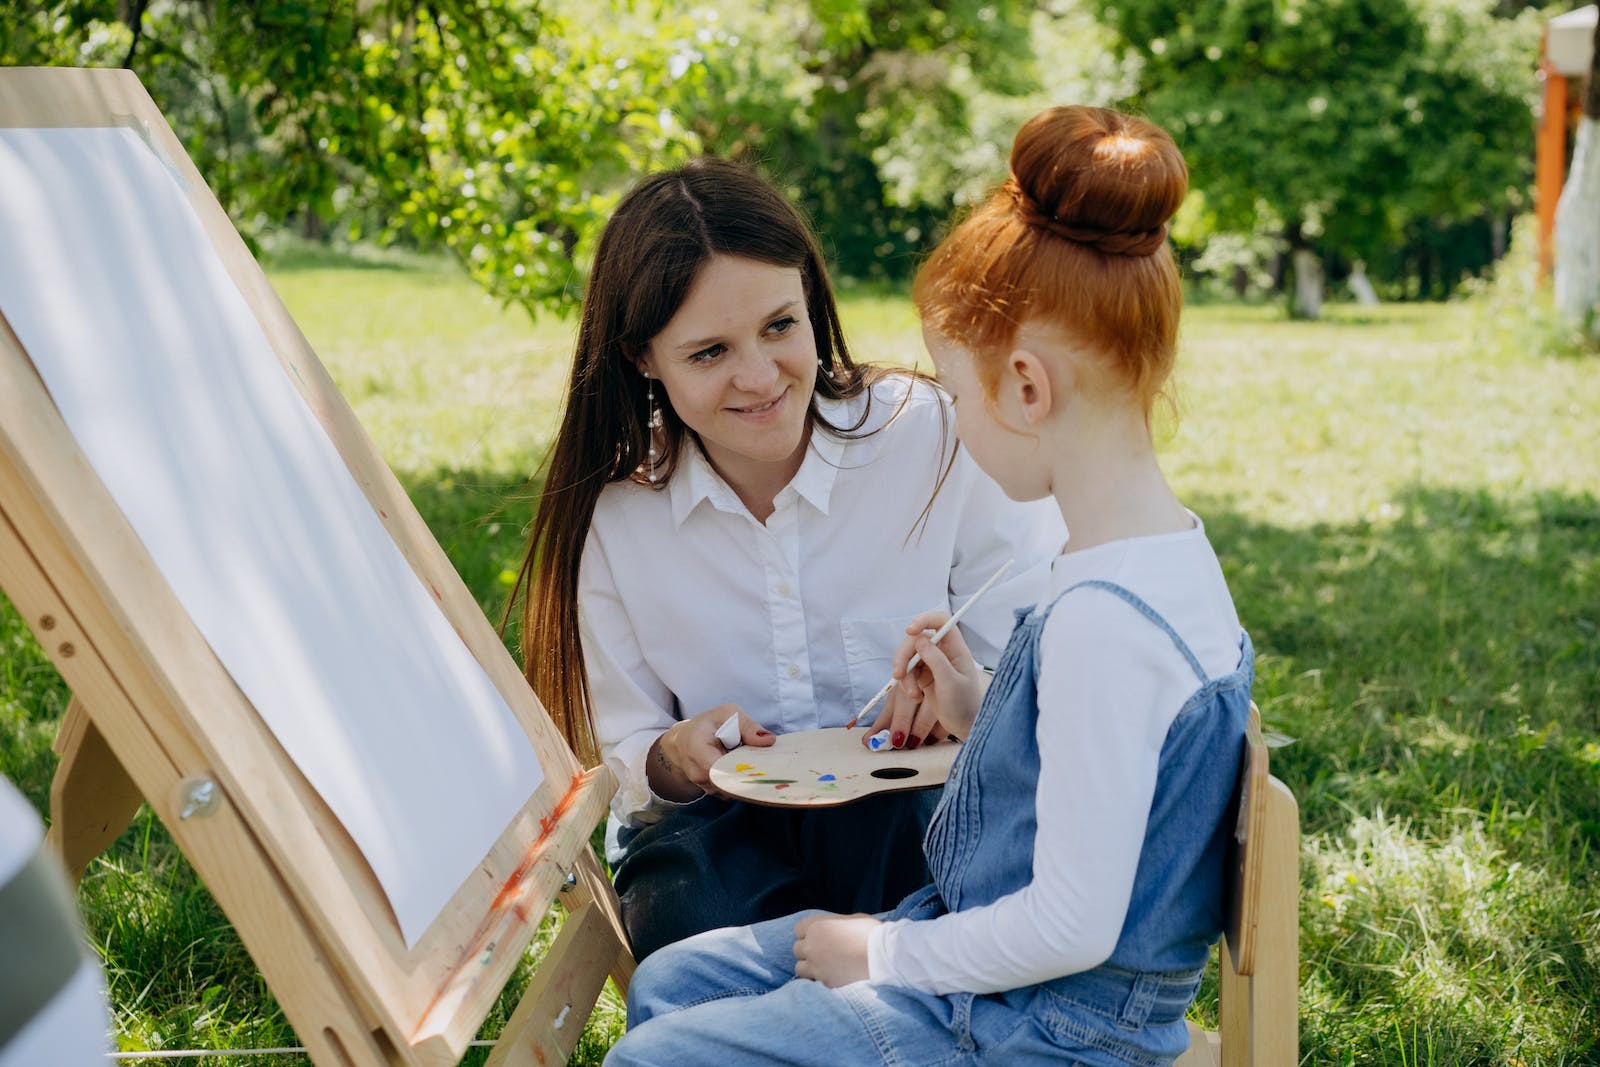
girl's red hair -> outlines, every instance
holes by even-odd
[[[1171,136],[1154,124],[1107,109],[1073,106],[1048,109],[1025,124],[1014,139],[1008,181],[937,247],[916,277],[912,295],[926,328],[975,354],[986,388],[992,388],[1000,366],[995,357],[1009,352],[1024,321],[1050,324],[1114,361],[1148,413],[1172,367],[1183,296],[1166,228],[1187,191],[1188,169]]]

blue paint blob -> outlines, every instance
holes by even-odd
[[[830,773],[819,776],[818,781],[821,782],[830,782],[836,780],[836,776]]]

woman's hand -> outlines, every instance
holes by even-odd
[[[865,914],[847,915],[820,914],[805,917],[795,925],[796,977],[815,980],[834,988],[869,978],[868,953],[868,940],[873,929],[880,925],[880,920]]]
[[[907,627],[907,637],[898,648],[893,660],[893,675],[900,683],[896,688],[903,693],[907,701],[920,702],[923,711],[929,711],[942,729],[958,737],[967,737],[988,686],[989,676],[975,661],[958,628],[954,628],[935,646],[930,636],[949,619],[949,612],[933,611],[918,615]],[[921,663],[909,672],[907,666],[914,653],[921,656]]]
[[[915,749],[925,742],[941,741],[948,733],[938,721],[935,706],[906,696],[900,685],[895,685],[890,690],[876,719],[862,736],[862,744],[867,745],[869,738],[885,728],[891,730],[890,743],[893,748]]]
[[[676,723],[656,739],[647,755],[646,773],[651,788],[658,797],[678,803],[690,802],[706,792],[715,792],[710,782],[710,766],[727,751],[715,737],[716,730],[731,716],[739,716],[742,744],[755,747],[765,747],[774,744],[777,737],[732,704],[724,704],[704,711],[690,719]]]

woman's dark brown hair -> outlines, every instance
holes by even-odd
[[[849,434],[866,422],[866,414],[852,427],[833,427],[816,411],[815,398],[845,399],[865,393],[876,375],[854,364],[846,346],[835,300],[818,244],[803,218],[776,188],[754,171],[728,161],[706,158],[643,179],[622,199],[602,233],[586,291],[561,427],[548,456],[545,484],[507,618],[522,597],[521,646],[525,675],[585,767],[599,762],[577,618],[578,580],[582,554],[598,499],[606,484],[627,479],[650,485],[641,470],[651,445],[645,382],[636,363],[684,301],[702,266],[715,255],[737,256],[800,271],[819,362],[809,419],[812,426]],[[657,389],[664,424],[656,433],[655,489],[666,486],[685,448],[696,447],[693,436]]]

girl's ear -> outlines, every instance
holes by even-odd
[[[1006,386],[1012,391],[1018,410],[1027,426],[1037,424],[1049,415],[1055,402],[1052,381],[1043,361],[1029,348],[1017,348],[1010,353],[1007,360]]]
[[[656,377],[649,349],[645,348],[634,357],[633,362],[636,369],[641,375],[647,378]]]

